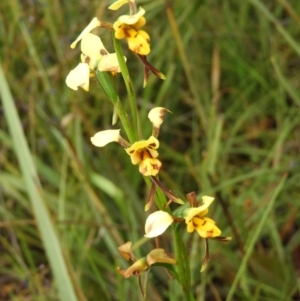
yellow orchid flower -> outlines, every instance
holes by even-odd
[[[81,50],[82,52],[81,57],[81,61],[88,64],[91,70],[98,68],[98,70],[103,72],[106,71],[110,71],[114,75],[121,72],[119,64],[116,53],[109,53],[104,46],[100,38],[94,34],[88,33],[81,39]],[[126,62],[126,57],[124,57],[124,58]]]
[[[74,49],[79,41],[81,41],[81,63],[75,69],[71,71],[67,77],[66,82],[69,87],[77,91],[79,86],[80,87],[87,91],[89,90],[89,78],[92,73],[93,75],[95,68],[102,72],[106,71],[110,72],[114,75],[117,73],[121,72],[119,64],[116,53],[109,53],[104,46],[99,36],[98,36],[89,32],[102,24],[97,18],[94,18],[71,45],[71,48]],[[124,57],[124,58],[126,62],[126,58]]]
[[[140,55],[146,55],[150,53],[150,38],[147,32],[139,29],[146,24],[146,20],[144,16],[146,10],[140,8],[139,12],[135,14],[131,15],[123,15],[118,18],[116,22],[114,22],[113,27],[115,31],[115,38],[120,39],[126,38],[128,45],[130,50]]]
[[[208,212],[208,208],[212,202],[213,202],[214,198],[207,196],[202,196],[203,205],[193,208],[188,208],[183,211],[183,216],[185,220],[187,227],[187,231],[190,233],[196,230],[199,235],[204,238],[211,238],[216,237],[221,235],[221,230],[217,227],[215,222],[211,218],[204,217]]]
[[[139,171],[145,176],[156,176],[159,172],[162,165],[160,161],[157,158],[159,154],[157,150],[159,146],[159,142],[153,135],[147,140],[143,140],[136,142],[130,147],[125,149],[125,150],[130,157],[132,164],[136,165],[139,164]]]
[[[213,220],[203,216],[208,213],[208,209],[209,205],[213,202],[214,198],[207,196],[203,196],[203,205],[195,208],[188,208],[183,211],[183,219],[173,217],[168,213],[164,211],[157,211],[149,215],[146,221],[145,226],[145,237],[155,237],[161,235],[174,221],[185,222],[187,226],[187,231],[190,233],[196,230],[199,235],[204,238],[211,238],[215,237],[220,236],[221,230],[218,228]]]
[[[145,140],[138,141],[130,145],[130,143],[123,139],[120,134],[120,130],[109,130],[101,131],[95,134],[91,139],[92,144],[98,147],[102,147],[111,142],[117,142],[122,145],[125,149],[126,153],[130,156],[132,164],[135,165],[139,164],[139,172],[145,176],[149,176],[154,177],[158,174],[163,164],[157,159],[159,155],[157,150],[159,147],[159,142],[157,138],[161,124],[163,123],[164,115],[168,110],[162,107],[158,107],[151,110],[148,116],[153,125],[153,135],[149,139]]]
[[[138,141],[131,145],[124,139],[119,135],[120,130],[105,130],[99,132],[94,135],[91,139],[92,144],[98,147],[102,147],[112,142],[117,142],[123,146],[128,155],[130,155],[132,164],[136,165],[139,164],[139,171],[145,176],[153,176],[157,175],[162,165],[160,161],[157,159],[158,155],[157,148],[159,147],[159,143],[157,139],[152,136],[147,140]]]

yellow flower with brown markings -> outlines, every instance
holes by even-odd
[[[125,149],[128,155],[130,156],[132,164],[135,165],[139,164],[139,171],[145,176],[156,176],[159,172],[162,165],[160,161],[157,158],[159,154],[157,150],[159,146],[159,141],[152,135],[148,140],[144,140],[138,141],[133,144],[128,148]]]
[[[135,14],[131,15],[123,15],[118,18],[116,22],[114,22],[113,27],[115,31],[115,39],[121,39],[125,38],[128,43],[129,49],[134,52],[141,55],[146,55],[150,53],[150,38],[147,32],[139,29],[146,24],[146,20],[144,16],[146,10],[140,8],[139,12]]]
[[[185,220],[187,227],[187,231],[190,233],[196,230],[199,235],[204,238],[211,238],[216,237],[221,235],[221,230],[217,227],[215,222],[211,218],[204,217],[208,212],[208,208],[212,202],[213,202],[214,198],[207,196],[203,196],[203,205],[196,207],[192,208],[188,208],[183,211],[183,216]]]

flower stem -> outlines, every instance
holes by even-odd
[[[107,96],[113,104],[114,105],[125,131],[130,142],[130,143],[134,143],[137,139],[131,124],[130,123],[126,113],[123,108],[122,104],[116,90],[111,74],[108,72],[101,72],[97,70],[96,73],[96,77],[98,81],[98,82]]]
[[[144,294],[143,297],[143,301],[147,301],[147,291],[149,280],[150,269],[147,270],[145,274],[146,274],[145,277],[143,290]]]
[[[176,260],[178,267],[178,273],[182,288],[185,296],[185,300],[188,301],[194,300],[191,297],[191,289],[190,268],[188,254],[187,255],[186,247],[182,239],[182,235],[177,225],[174,226],[176,227],[172,227],[173,229],[173,235],[175,243],[175,248]]]
[[[136,99],[133,86],[132,83],[124,57],[122,49],[120,43],[120,41],[114,37],[114,34],[113,37],[114,46],[117,56],[121,71],[126,88],[127,91],[130,104],[131,110],[133,129],[135,140],[136,142],[138,139],[138,125],[137,110]]]

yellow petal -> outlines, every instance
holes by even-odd
[[[115,23],[114,21],[113,27],[115,31],[115,38],[117,39],[121,39],[125,38],[125,30],[124,32],[123,24],[121,22],[117,21]]]
[[[221,232],[221,231],[215,224],[215,222],[210,219],[208,219],[204,218],[203,220],[202,218],[202,223],[195,228],[195,229],[200,236],[204,238],[208,238],[220,236]]]
[[[116,1],[108,7],[108,9],[113,10],[118,10],[122,5],[123,7],[123,5],[128,3],[128,0],[118,0]]]
[[[164,211],[156,211],[148,216],[148,217],[145,224],[145,237],[152,238],[160,235],[173,223],[173,219],[171,215]]]
[[[146,158],[146,159],[141,161],[139,167],[139,171],[142,175],[147,176],[156,176],[159,172],[161,168],[162,164],[158,159],[154,158]]]
[[[187,231],[188,233],[192,233],[195,229],[195,228],[193,224],[192,220],[191,219],[188,223],[187,221]]]
[[[159,148],[159,142],[154,136],[150,136],[148,140],[146,140],[148,144],[147,149],[149,149],[154,150]]]
[[[132,155],[136,152],[145,149],[150,149],[151,151],[157,149],[159,146],[159,141],[153,136],[152,136],[147,140],[143,140],[135,142],[132,146],[124,150],[131,156]],[[154,152],[153,151],[154,157],[156,156],[158,156],[158,152],[157,154]]]
[[[146,20],[145,17],[141,17],[134,25],[134,27],[139,28],[145,25],[146,24]]]
[[[125,32],[127,32],[126,38],[128,43],[128,46],[130,50],[141,55],[148,55],[150,52],[150,38],[148,34],[145,31],[132,29],[129,29]]]
[[[202,199],[204,204],[207,203],[211,204],[213,202],[214,198],[209,196],[203,196]]]
[[[66,79],[66,83],[68,87],[74,90],[78,90],[78,87],[80,87],[87,91],[89,90],[89,68],[88,64],[83,63],[79,63],[77,67],[72,70],[71,70]]]
[[[208,210],[207,209],[210,205],[213,202],[214,198],[206,196],[205,196],[202,198],[204,202],[201,206],[193,208],[188,208],[183,211],[183,216],[185,219],[187,224],[193,217],[197,215],[202,216],[206,214],[207,214]]]
[[[88,25],[81,33],[76,40],[72,43],[70,47],[73,49],[75,48],[78,42],[79,41],[88,33],[95,28],[101,25],[101,23],[97,18],[93,18],[91,22]]]
[[[107,130],[101,131],[95,134],[91,139],[92,144],[98,147],[102,147],[106,145],[111,142],[118,142],[120,135],[120,129],[116,129],[118,130]]]

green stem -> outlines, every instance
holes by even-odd
[[[147,292],[149,280],[150,269],[147,270],[145,274],[146,274],[145,277],[143,290],[144,292],[143,301],[147,301]]]
[[[130,143],[134,143],[137,139],[131,124],[130,123],[127,115],[124,109],[123,108],[121,101],[116,91],[116,89],[110,73],[108,72],[101,72],[97,70],[96,73],[96,77],[98,81],[98,82],[103,89],[105,93],[113,104],[114,105],[128,138],[130,142]]]
[[[134,90],[130,76],[124,57],[120,42],[120,41],[113,36],[114,47],[116,52],[121,71],[122,75],[126,88],[127,91],[130,104],[132,117],[133,130],[135,137],[136,142],[138,139],[138,125],[137,110],[136,99],[135,95]]]
[[[182,235],[180,234],[178,224],[171,228],[173,228],[173,235],[175,243],[175,250],[176,258],[178,269],[178,273],[179,277],[186,301],[190,301],[194,299],[192,298],[191,297],[191,289],[190,268],[188,254],[187,255],[186,247],[182,239]]]

